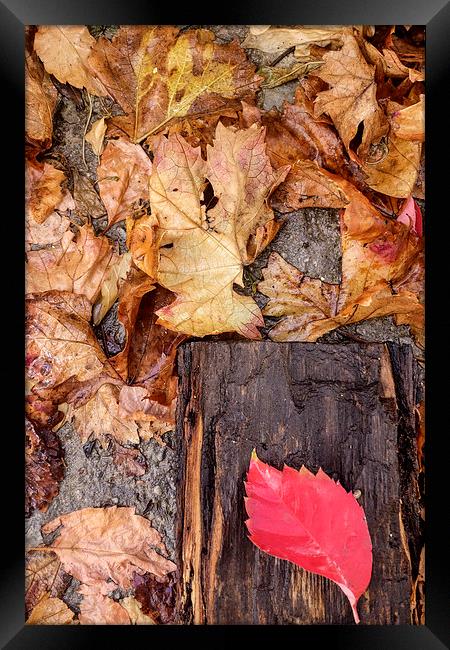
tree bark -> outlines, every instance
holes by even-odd
[[[364,508],[373,544],[373,572],[369,587],[358,603],[361,624],[409,624],[412,620],[412,593],[419,566],[422,538],[421,502],[417,485],[418,470],[415,443],[414,416],[416,385],[413,356],[410,347],[379,344],[322,344],[224,341],[186,343],[180,349],[178,359],[180,382],[177,422],[181,471],[178,483],[178,563],[180,576],[176,619],[183,624],[352,624],[353,618],[347,599],[335,583],[259,551],[248,539],[245,524],[244,481],[253,447],[261,459],[280,469],[284,463],[298,469],[303,463],[315,473],[320,467],[348,490],[360,491],[359,501]]]

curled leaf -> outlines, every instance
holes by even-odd
[[[61,202],[63,198],[63,192],[61,185],[66,178],[64,173],[47,163],[43,163],[27,161],[26,166],[25,189],[25,195],[27,218],[38,223],[43,223],[47,218]]]
[[[86,141],[90,143],[94,152],[98,156],[100,156],[103,150],[103,142],[107,127],[105,122],[105,118],[103,117],[94,122],[91,128],[85,137]]]

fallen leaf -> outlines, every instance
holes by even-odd
[[[92,48],[96,42],[89,32],[86,26],[77,25],[73,26],[67,25],[40,25],[35,35],[34,46],[36,52],[43,63],[47,72],[54,75],[61,83],[69,83],[77,88],[85,88],[88,92],[98,96],[105,96],[107,93],[101,82],[96,77],[94,72],[88,61]]]
[[[75,207],[74,201],[68,190],[64,190],[62,200],[56,207],[54,211],[41,223],[39,223],[27,215],[25,221],[25,237],[26,249],[29,250],[34,246],[44,247],[60,242],[64,234],[69,230],[71,223],[68,217],[70,213]]]
[[[127,477],[140,476],[144,475],[147,470],[147,466],[145,458],[139,450],[140,449],[125,447],[112,440],[112,446],[113,462]]]
[[[261,33],[258,26],[251,26],[248,34],[242,44],[242,47],[256,49],[272,54],[278,54],[291,47],[295,47],[295,56],[307,61],[310,56],[310,46],[317,45],[324,47],[331,45],[336,47],[341,45],[343,33],[351,32],[351,28],[339,26],[324,27],[308,27],[304,26],[292,28],[284,28],[270,27]]]
[[[48,75],[45,71],[42,65],[34,54],[26,54],[25,59],[25,125],[26,139],[27,143],[41,150],[47,149],[51,146],[53,131],[53,115],[55,110],[57,99],[57,92]]]
[[[99,197],[92,183],[88,177],[82,174],[75,168],[72,170],[74,187],[73,194],[76,205],[76,210],[77,214],[84,222],[87,220],[89,221],[93,218],[98,218],[104,216],[106,213],[105,207]]]
[[[377,101],[376,94],[377,89],[374,74],[375,68],[366,62],[360,50],[356,39],[351,34],[342,34],[343,45],[340,50],[327,53],[323,57],[324,64],[315,74],[330,85],[330,89],[319,93],[315,101],[315,115],[319,116],[323,113],[327,113],[331,118],[350,156],[354,155],[350,145],[356,136],[361,122],[363,126],[361,142],[356,151],[359,158],[364,161],[369,154],[373,145],[377,145],[383,136],[387,134],[389,126],[385,115]]]
[[[59,485],[64,475],[64,465],[62,448],[58,437],[52,430],[52,425],[41,427],[26,419],[25,473],[25,512],[27,518],[37,509],[45,512],[51,502],[59,492]]]
[[[252,298],[235,293],[233,284],[243,286],[243,266],[252,262],[277,231],[273,213],[266,203],[271,193],[286,175],[288,168],[282,168],[274,172],[266,155],[264,139],[265,130],[254,125],[248,129],[238,131],[218,123],[214,147],[208,147],[208,161],[201,160],[200,149],[194,149],[179,136],[162,137],[156,149],[150,183],[150,201],[153,215],[134,222],[134,227],[147,227],[147,250],[159,252],[158,269],[143,267],[150,271],[159,283],[176,294],[178,299],[157,311],[157,324],[190,335],[201,336],[235,330],[249,338],[261,338],[257,328],[263,324],[259,308]],[[205,176],[209,179],[218,203],[207,211],[204,201]],[[137,250],[131,240],[131,250],[135,264],[142,266],[142,249]]]
[[[135,142],[139,142],[166,126],[171,120],[193,115],[227,109],[229,100],[253,97],[258,89],[260,79],[255,73],[254,66],[247,61],[244,51],[237,42],[222,44],[215,43],[213,32],[203,29],[189,30],[179,34],[177,28],[168,26],[126,26],[121,28],[111,41],[103,37],[98,40],[89,59],[103,83],[125,112],[125,116],[114,117],[111,121],[124,131]]]
[[[117,585],[123,589],[131,589],[134,574],[148,572],[160,577],[176,569],[175,564],[164,557],[166,551],[160,534],[153,528],[147,519],[135,513],[134,507],[113,507],[103,508],[86,508],[62,515],[44,525],[42,529],[44,534],[49,534],[55,531],[61,526],[60,533],[49,548],[59,556],[66,572],[78,579],[84,585],[107,586],[112,592]]]
[[[25,578],[25,601],[27,617],[47,592],[50,597],[61,598],[65,592],[70,583],[72,578],[62,570],[61,563],[56,554],[50,553],[37,553],[33,552],[26,555]]]
[[[366,55],[371,64],[380,66],[383,74],[389,77],[396,78],[403,78],[408,77],[411,82],[422,81],[425,79],[425,74],[423,70],[418,70],[405,66],[394,51],[390,49],[384,49],[380,51],[368,41],[363,41],[362,45]]]
[[[131,253],[127,252],[120,256],[116,263],[112,264],[104,277],[101,287],[101,293],[96,302],[93,309],[93,321],[94,325],[98,325],[107,313],[119,295],[120,288],[128,274],[132,263],[131,257]]]
[[[114,274],[124,266],[123,258],[114,252],[108,239],[102,236],[95,236],[93,229],[90,225],[83,225],[76,234],[69,230],[65,232],[60,242],[49,249],[27,252],[27,281],[26,285],[27,293],[36,293],[50,291],[70,292],[86,296],[92,304],[98,298],[106,281],[110,282],[104,290],[108,295],[105,304],[113,299],[114,289]]]
[[[101,157],[100,164],[97,169],[98,184],[100,195],[108,213],[108,222],[110,226],[118,221],[125,219],[131,214],[133,202],[148,199],[148,182],[152,167],[150,159],[139,145],[133,144],[122,138],[109,141]]]
[[[134,578],[135,593],[135,597],[140,604],[143,612],[148,615],[159,624],[169,624],[174,622],[176,596],[177,578],[177,574],[173,572],[162,578],[157,578],[153,575],[147,573],[142,576],[138,575]]]
[[[374,163],[367,161],[362,166],[367,184],[376,191],[393,197],[404,198],[412,193],[418,176],[421,154],[421,143],[413,140],[405,140],[396,135],[395,131],[391,130],[386,144],[380,147],[381,155],[376,154]]]
[[[263,66],[258,69],[258,74],[262,76],[265,80],[261,83],[262,88],[275,88],[288,82],[299,78],[308,74],[322,65],[322,61],[310,61],[305,63],[297,63],[289,67],[281,67]]]
[[[90,143],[94,152],[97,156],[100,156],[103,150],[103,145],[105,133],[107,128],[104,116],[94,122],[91,128],[85,137],[85,140]]]
[[[420,101],[412,105],[404,107],[397,106],[391,101],[388,105],[388,111],[392,130],[398,138],[413,141],[424,142],[425,138],[425,102],[424,95],[420,95]],[[395,109],[393,110],[389,108],[389,104]]]
[[[47,594],[42,597],[32,611],[26,622],[27,625],[67,625],[77,623],[74,620],[75,614],[61,599],[52,597]]]
[[[83,596],[80,606],[80,610],[79,621],[81,625],[127,625],[131,624],[130,616],[125,608],[111,598],[101,593],[96,585],[81,585],[77,591]]]
[[[114,370],[106,365],[106,357],[97,340],[90,326],[91,306],[87,298],[83,296],[61,291],[30,295],[26,302],[26,364],[28,377],[35,382],[35,390],[54,388],[73,378],[82,384],[91,380],[97,380],[108,367],[108,380],[113,381],[114,377],[118,378]]]
[[[253,451],[245,487],[247,495],[245,505],[249,518],[246,522],[251,541],[261,550],[271,555],[291,562],[307,570],[325,577],[336,583],[346,595],[350,603],[355,622],[360,623],[356,603],[369,586],[372,570],[372,545],[364,511],[351,492],[347,492],[339,483],[334,481],[320,468],[315,476],[304,466],[298,471],[286,465],[279,471],[261,461]]]
[[[61,185],[66,178],[63,172],[55,168],[51,165],[47,163],[42,163],[26,160],[25,193],[26,215],[29,220],[33,220],[39,223],[44,222],[47,218],[61,202],[63,197],[63,192]]]
[[[131,620],[131,624],[136,625],[153,625],[157,623],[149,616],[143,613],[140,604],[134,597],[128,596],[120,601],[121,606],[126,610]]]
[[[423,233],[422,222],[422,216],[420,208],[411,195],[404,203],[400,212],[397,217],[397,221],[406,225],[415,233],[421,238]]]

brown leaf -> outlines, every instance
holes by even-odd
[[[118,296],[122,285],[130,270],[132,261],[131,258],[131,253],[127,252],[120,256],[117,262],[110,266],[103,280],[101,287],[101,293],[94,306],[93,311],[93,321],[94,325],[98,325],[114,303]]]
[[[72,578],[62,570],[61,562],[55,553],[38,553],[35,552],[26,554],[25,581],[25,601],[27,616],[47,592],[50,597],[61,598],[65,592],[70,583]]]
[[[143,612],[151,617],[156,623],[165,624],[169,624],[174,622],[174,615],[176,596],[176,571],[162,578],[158,578],[150,574],[145,574],[142,576],[135,576],[134,582],[135,588],[135,597],[140,604]]]
[[[216,112],[221,109],[227,109],[229,100],[252,97],[258,89],[259,79],[238,43],[218,44],[214,42],[214,33],[203,29],[186,31],[179,35],[175,27],[126,26],[121,28],[111,42],[102,36],[93,49],[89,61],[108,90],[124,110],[127,115],[113,118],[112,122],[118,126],[135,142],[139,142],[164,128],[171,120],[201,113]]]
[[[278,54],[291,47],[295,46],[295,56],[303,60],[310,58],[310,49],[312,45],[318,45],[324,47],[331,45],[335,47],[341,45],[342,41],[342,34],[347,32],[351,33],[351,27],[334,26],[328,27],[307,27],[279,28],[270,26],[262,31],[260,26],[251,26],[248,34],[242,44],[242,47],[249,48],[258,49],[271,54]]]
[[[70,292],[85,296],[93,303],[99,295],[103,285],[109,276],[115,273],[114,268],[123,265],[123,258],[115,254],[108,239],[102,236],[95,236],[92,227],[88,225],[83,225],[76,234],[71,231],[66,232],[59,243],[49,249],[28,252],[27,281],[27,293],[34,293],[43,292],[52,290]],[[113,290],[113,283],[110,282],[109,291]],[[112,301],[110,295],[108,301]]]
[[[67,625],[77,623],[74,621],[75,615],[73,611],[61,600],[58,598],[51,597],[47,594],[45,594],[32,611],[29,617],[26,621],[26,625]]]
[[[156,624],[153,618],[143,613],[141,607],[140,603],[133,597],[128,596],[120,601],[121,606],[126,610],[131,620],[131,624],[136,625],[152,625]]]
[[[148,572],[161,577],[176,569],[175,564],[165,558],[166,551],[160,535],[144,517],[136,514],[134,507],[112,507],[104,508],[86,508],[60,516],[42,527],[44,534],[49,534],[61,527],[59,536],[54,540],[50,548],[59,556],[66,572],[72,575],[85,585],[106,587],[112,591],[117,585],[123,589],[131,589],[134,574]]]
[[[324,64],[315,74],[330,85],[330,89],[319,93],[315,102],[315,116],[326,113],[330,116],[349,154],[352,155],[351,143],[357,134],[359,125],[363,124],[361,143],[357,149],[357,153],[360,159],[365,160],[369,153],[372,145],[378,143],[387,132],[389,127],[386,117],[376,99],[376,85],[374,75],[374,68],[366,62],[360,50],[356,39],[351,34],[343,34],[343,49],[325,54],[323,58]]]
[[[88,177],[80,173],[76,168],[72,170],[73,176],[74,189],[73,193],[78,216],[83,219],[83,221],[101,217],[106,214],[105,206],[102,203],[92,183]]]
[[[82,584],[78,591],[83,597],[80,606],[80,613],[79,620],[81,625],[127,625],[131,624],[130,616],[125,608],[111,598],[101,593],[96,585],[86,585]]]
[[[43,163],[27,160],[26,165],[25,188],[26,214],[28,219],[40,223],[44,222],[47,218],[61,202],[63,197],[63,192],[61,185],[66,178],[63,172],[55,168],[51,165],[47,163]]]
[[[85,137],[86,141],[90,143],[94,152],[98,156],[100,156],[103,150],[103,144],[107,126],[106,125],[104,116],[94,122],[91,128]]]
[[[148,199],[148,183],[152,167],[151,161],[140,146],[131,143],[123,138],[109,141],[102,155],[100,164],[97,169],[99,192],[108,214],[108,220],[109,226],[131,215],[133,203]]]
[[[299,78],[308,74],[322,65],[322,61],[312,61],[304,63],[297,63],[289,67],[283,67],[263,66],[258,69],[258,73],[265,79],[262,83],[262,88],[275,88],[288,82]]]
[[[128,477],[137,476],[141,476],[145,474],[147,470],[147,466],[144,455],[137,449],[133,448],[124,447],[112,440],[112,445],[113,461],[118,468]]]
[[[25,61],[25,123],[26,139],[27,143],[41,150],[47,149],[51,146],[53,130],[53,114],[56,106],[57,98],[57,92],[48,75],[45,71],[42,65],[34,54],[26,54]]]
[[[147,228],[148,251],[157,251],[159,256],[156,280],[177,295],[175,302],[158,310],[158,324],[185,334],[199,336],[236,330],[248,338],[261,338],[257,328],[263,325],[260,310],[252,298],[235,293],[233,284],[243,285],[243,266],[252,262],[277,231],[269,225],[275,218],[267,203],[268,197],[285,176],[289,168],[273,171],[265,151],[264,130],[255,125],[245,130],[237,131],[218,123],[214,146],[208,148],[208,161],[202,160],[199,149],[193,149],[180,136],[162,137],[155,152],[150,187],[151,216],[134,223],[143,228]],[[205,176],[209,178],[218,203],[207,211],[204,201]],[[131,250],[135,264],[142,265],[142,247],[137,251],[131,240]]]
[[[54,211],[41,223],[36,222],[30,215],[26,215],[25,226],[25,237],[26,249],[30,250],[32,246],[48,246],[60,242],[64,234],[69,230],[71,223],[68,217],[70,211],[76,207],[74,201],[68,190],[64,190],[61,202],[56,207]]]
[[[94,95],[103,96],[107,95],[106,90],[95,75],[88,61],[92,48],[96,42],[89,32],[86,26],[78,25],[73,26],[65,25],[40,25],[35,36],[34,45],[35,50],[43,63],[47,72],[54,75],[61,83],[68,83],[78,88],[85,88]]]
[[[90,326],[91,305],[86,297],[66,292],[50,292],[28,296],[26,303],[26,334],[27,349],[26,360],[28,377],[36,383],[36,388],[53,388],[73,378],[80,382],[97,379],[105,368],[106,356],[100,347]],[[114,378],[115,372],[110,368],[111,380]]]
[[[35,509],[46,511],[49,505],[59,491],[59,485],[64,475],[64,467],[62,447],[58,437],[51,429],[51,424],[45,427],[39,427],[26,419],[25,477],[25,507],[26,517],[30,516]]]
[[[401,107],[390,101],[388,108],[388,112],[390,119],[391,127],[396,136],[402,139],[421,142],[424,142],[425,136],[425,99],[424,95],[420,95],[420,101],[407,107]]]

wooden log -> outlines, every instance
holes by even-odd
[[[394,377],[389,349],[384,344],[320,344],[222,341],[185,343],[179,350],[178,364],[180,383],[177,423],[181,469],[178,485],[178,562],[180,577],[177,611],[177,622],[189,624],[351,624],[353,619],[347,599],[335,583],[261,552],[248,539],[245,526],[244,481],[253,447],[261,459],[281,469],[283,462],[297,469],[304,463],[313,472],[320,467],[349,490],[359,490],[373,543],[373,575],[368,589],[358,602],[361,624],[407,624],[411,622],[411,593],[422,545],[414,433],[408,413],[414,411],[414,360],[409,346],[392,346],[399,379]],[[408,456],[403,464],[401,452]]]

